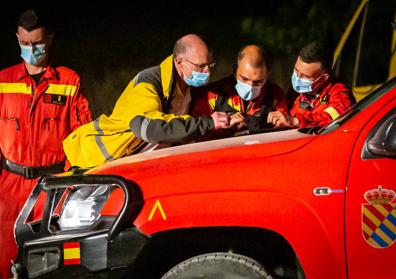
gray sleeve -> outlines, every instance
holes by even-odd
[[[204,136],[209,132],[214,129],[214,120],[210,117],[190,117],[186,119],[178,118],[171,119],[169,122],[162,119],[152,119],[139,115],[131,119],[130,127],[135,136],[147,142],[154,143],[186,143],[198,137]]]

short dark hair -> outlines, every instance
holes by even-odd
[[[17,30],[19,26],[30,32],[39,28],[44,28],[48,33],[52,33],[53,31],[51,26],[49,22],[49,18],[41,11],[34,9],[30,9],[21,13],[18,18],[17,23]]]
[[[309,63],[320,62],[322,66],[323,69],[330,73],[332,68],[333,60],[333,54],[329,47],[325,46],[322,42],[314,41],[309,43],[302,48],[299,53],[299,56],[303,62]]]

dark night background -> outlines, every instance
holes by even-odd
[[[325,41],[334,48],[360,0],[324,0],[320,1],[306,0],[241,1],[237,3],[232,2],[198,1],[147,1],[143,2],[123,1],[76,1],[24,1],[18,4],[9,1],[0,5],[1,42],[0,47],[0,68],[4,68],[20,62],[19,49],[15,35],[17,15],[27,8],[38,7],[43,8],[50,14],[55,26],[54,63],[72,68],[80,74],[95,118],[102,113],[110,114],[117,99],[129,82],[138,71],[151,66],[157,65],[172,52],[174,42],[180,37],[188,33],[199,33],[213,49],[217,65],[210,80],[216,80],[231,73],[233,64],[238,51],[244,44],[259,43],[269,50],[273,57],[272,79],[286,90],[289,85],[290,75],[299,49],[305,44],[314,39]],[[394,1],[388,0],[381,2],[389,3]]]

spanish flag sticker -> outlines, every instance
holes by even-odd
[[[64,256],[64,265],[74,265],[81,264],[80,253],[80,243],[78,242],[69,242],[63,244]]]

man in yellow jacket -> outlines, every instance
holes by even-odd
[[[198,36],[194,34],[189,34],[179,39],[175,44],[173,54],[164,60],[160,65],[149,68],[139,72],[129,84],[120,97],[112,113],[109,117],[102,115],[92,122],[82,126],[69,135],[63,142],[64,150],[71,165],[85,168],[94,166],[131,154],[139,152],[148,143],[184,143],[215,129],[228,128],[240,120],[228,117],[225,112],[215,112],[211,115],[200,117],[193,117],[188,114],[191,100],[190,87],[198,87],[206,84],[209,80],[210,71],[214,65],[211,54],[205,42]]]

